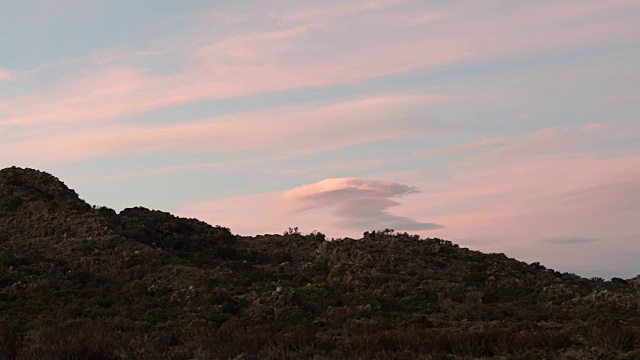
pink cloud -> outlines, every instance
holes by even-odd
[[[60,122],[82,123],[87,121],[108,119],[154,108],[158,90],[150,90],[162,88],[166,85],[161,79],[145,76],[136,69],[129,67],[110,67],[97,72],[89,72],[78,74],[73,79],[65,79],[66,83],[57,85],[41,94],[24,96],[14,98],[10,107],[0,108],[0,118],[5,125],[31,125],[39,123]]]
[[[398,230],[435,229],[441,225],[415,220],[408,217],[394,215],[386,211],[392,207],[396,207],[401,204],[391,199],[417,193],[418,188],[387,181],[350,178],[333,178],[291,189],[286,191],[238,196],[183,205],[176,211],[183,216],[193,216],[210,221],[215,224],[223,224],[242,234],[257,234],[269,232],[281,232],[289,226],[298,226],[305,231],[319,230],[333,236],[344,236],[345,233],[354,236],[368,230],[391,228]],[[255,220],[250,222],[245,221],[248,217]]]
[[[0,68],[0,81],[4,81],[12,79],[12,73],[7,70]]]
[[[358,237],[364,229],[394,226],[394,220],[403,219],[425,224],[443,224],[444,228],[408,226],[409,230],[423,235],[447,238],[479,250],[503,252],[527,261],[542,261],[546,265],[565,271],[579,271],[583,274],[605,268],[621,271],[616,262],[640,251],[637,245],[629,240],[640,236],[635,225],[640,211],[640,158],[636,149],[622,148],[600,156],[593,155],[584,147],[604,140],[612,141],[621,133],[635,130],[604,126],[577,126],[573,128],[552,128],[519,138],[506,138],[505,150],[473,155],[452,164],[440,179],[433,179],[432,175],[420,169],[403,172],[380,173],[379,178],[394,178],[396,182],[375,181],[353,178],[330,179],[281,192],[269,194],[268,201],[264,201],[265,209],[277,209],[278,221],[270,223],[276,215],[268,215],[252,224],[251,230],[237,218],[236,223],[240,232],[261,233],[261,226],[272,230],[271,223],[283,228],[294,225],[308,231],[316,229],[336,237],[347,236]],[[256,195],[243,198],[232,198],[204,203],[191,214],[207,216],[208,211],[216,212],[218,202],[235,204],[234,211],[227,216],[242,218],[244,204],[255,204],[252,199],[263,195]],[[536,147],[543,147],[562,139],[567,139],[565,147],[552,146],[546,151],[531,151]],[[415,184],[423,190],[419,193],[402,183]],[[402,198],[401,206],[394,198],[403,194]],[[597,253],[599,264],[592,264]],[[251,212],[262,211],[252,206]],[[392,208],[392,214],[385,212]]]
[[[366,12],[386,10],[397,5],[407,2],[403,0],[369,0],[367,1],[357,1],[341,3],[323,3],[316,6],[309,6],[299,9],[285,11],[283,15],[284,21],[302,22],[305,21],[314,21],[318,19],[332,19],[338,16],[352,16]]]
[[[596,131],[601,131],[606,130],[607,125],[603,123],[592,123],[584,125],[579,128],[583,131],[589,132]]]
[[[528,120],[533,118],[534,116],[534,114],[530,113],[519,113],[514,116],[515,119],[520,120]]]
[[[386,198],[401,195],[409,194],[418,192],[418,189],[410,186],[377,180],[365,180],[354,178],[335,178],[331,179],[326,179],[313,184],[306,185],[290,190],[285,194],[285,198],[290,205],[290,211],[294,212],[307,210],[330,204],[332,202],[341,199],[334,199],[334,197],[343,198],[343,195],[351,196],[355,197],[372,195]],[[330,201],[325,201],[324,197],[328,197]],[[321,199],[313,199],[319,195]]]
[[[443,224],[445,228],[429,232],[424,235],[433,234],[469,245],[479,250],[504,252],[528,261],[541,261],[560,270],[585,271],[599,268],[592,260],[596,254],[607,254],[601,260],[615,269],[615,259],[623,259],[631,248],[608,249],[603,252],[601,247],[610,242],[616,246],[629,245],[621,239],[637,238],[640,234],[634,224],[640,214],[640,170],[640,158],[637,147],[612,150],[596,156],[584,147],[618,138],[623,129],[613,127],[588,126],[581,128],[547,130],[532,135],[496,151],[474,155],[449,167],[451,175],[439,180],[430,180],[420,173],[398,178],[402,181],[411,181],[424,191],[420,196],[406,198],[398,215],[409,214]],[[575,250],[553,248],[541,243],[552,238],[594,238],[603,240],[592,244],[575,244],[585,251],[576,255]],[[567,140],[563,146],[556,145],[563,139]]]
[[[389,208],[397,206],[401,203],[391,199],[420,192],[417,188],[393,182],[352,178],[333,178],[289,190],[284,195],[285,203],[289,213],[304,213],[315,210],[328,210],[335,218],[339,227],[351,230],[357,229],[362,231],[388,228],[399,230],[424,230],[441,228],[441,225],[428,222],[418,221],[408,217],[394,215],[388,212]]]
[[[402,114],[405,109],[450,101],[449,97],[425,95],[400,94],[374,97],[310,107],[297,107],[254,113],[228,115],[187,123],[160,126],[156,125],[131,125],[121,124],[59,133],[39,134],[15,143],[5,142],[3,155],[8,159],[29,159],[46,162],[55,161],[59,162],[74,161],[107,155],[173,151],[187,152],[230,151],[268,149],[277,153],[294,152],[297,156],[306,153],[383,140],[421,136],[431,132],[443,131],[442,125],[436,122],[432,124],[425,123],[419,128],[403,124]]]
[[[400,183],[348,178],[330,179],[271,195],[267,208],[278,208],[279,225],[294,224],[310,230],[317,229],[336,236],[358,236],[365,228],[393,227],[394,219],[415,219],[416,223],[443,224],[445,228],[407,226],[426,236],[437,236],[463,242],[484,237],[473,243],[474,247],[489,251],[504,251],[521,254],[545,239],[561,237],[601,238],[639,236],[634,225],[638,214],[640,171],[640,157],[634,149],[622,149],[597,158],[583,148],[604,141],[614,141],[631,130],[610,125],[547,129],[519,138],[490,138],[459,146],[460,149],[474,149],[479,146],[497,144],[502,148],[472,155],[452,164],[441,179],[433,179],[431,173],[418,169],[402,172],[379,173],[379,178],[393,178]],[[249,198],[219,200],[236,206],[234,214],[240,217],[245,204],[255,203]],[[207,216],[207,209],[216,209],[218,201],[200,204],[201,215]],[[422,189],[421,194],[401,183],[415,184]],[[400,206],[393,198],[407,193]],[[384,212],[390,207],[394,208],[393,215]],[[259,232],[260,226],[255,224],[251,230]],[[268,217],[262,224],[269,229]],[[236,221],[241,230],[247,227]]]
[[[529,157],[552,157],[572,156],[584,154],[584,148],[596,144],[615,144],[636,134],[640,134],[640,128],[626,126],[622,123],[618,124],[592,123],[587,125],[546,128],[526,135],[520,138],[512,138],[502,146],[477,154],[476,160],[500,158],[503,162],[508,160],[509,164],[516,165]],[[603,149],[603,154],[607,151]]]
[[[563,163],[565,172],[578,171],[589,178],[582,183],[575,179],[564,179],[557,174],[563,170],[559,166],[553,174],[550,168],[541,166],[537,170],[546,172],[537,176],[551,175],[553,180],[547,183],[537,179],[538,184],[531,184],[520,192],[509,193],[498,202],[486,202],[475,210],[432,217],[433,221],[444,223],[448,227],[438,232],[442,236],[457,241],[482,237],[489,240],[476,242],[473,247],[488,251],[506,252],[528,261],[542,261],[553,267],[563,269],[580,267],[584,269],[601,267],[600,263],[624,258],[626,253],[635,251],[628,247],[621,247],[613,251],[607,251],[607,258],[602,251],[593,252],[580,246],[581,253],[575,253],[576,249],[564,249],[550,248],[544,241],[553,238],[599,238],[610,247],[615,246],[615,239],[636,238],[640,235],[634,225],[640,210],[637,208],[640,174],[624,173],[627,167],[639,167],[640,158],[623,159],[614,166],[607,166],[607,161],[592,161],[581,164],[567,162]],[[594,169],[598,166],[605,168],[601,171],[585,171],[585,166]],[[558,183],[557,190],[544,188]],[[597,255],[599,260],[596,265],[593,260]],[[535,172],[530,172],[528,176],[535,176]]]
[[[489,251],[504,251],[521,254],[536,247],[544,239],[563,237],[622,238],[639,235],[634,224],[638,215],[640,172],[640,157],[637,150],[623,148],[597,158],[583,147],[605,141],[617,141],[623,135],[633,134],[634,129],[596,125],[545,129],[520,138],[503,138],[478,140],[458,148],[471,149],[494,143],[502,147],[469,156],[451,164],[440,179],[434,179],[431,173],[418,169],[402,172],[379,173],[379,178],[392,178],[401,183],[375,182],[351,178],[331,179],[293,189],[273,196],[270,208],[279,203],[275,199],[281,196],[283,200],[279,213],[285,220],[280,222],[310,227],[338,236],[358,236],[362,230],[373,225],[356,217],[364,211],[379,215],[379,210],[392,206],[394,217],[445,225],[442,229],[415,230],[426,236],[437,236],[463,242],[472,241],[474,247]],[[393,196],[412,192],[410,187],[403,187],[402,183],[416,184],[423,192],[403,197],[402,206],[391,200]],[[368,213],[371,219],[376,219],[381,226],[386,222]],[[366,201],[350,201],[365,196]],[[238,205],[237,214],[241,214],[242,205]],[[354,220],[339,222],[340,218]],[[531,261],[541,260],[528,256]]]
[[[447,157],[465,154],[489,149],[495,146],[507,144],[508,139],[503,136],[495,136],[497,137],[486,138],[467,143],[454,145],[444,148],[419,153],[414,156],[417,158],[430,158]]]
[[[353,82],[446,64],[500,58],[636,38],[640,27],[633,17],[624,16],[626,11],[640,7],[635,2],[581,2],[518,6],[510,13],[478,17],[476,5],[459,5],[417,11],[409,6],[396,7],[397,1],[363,1],[349,4],[325,4],[318,6],[289,7],[273,14],[282,23],[276,28],[262,28],[247,32],[233,32],[212,36],[204,26],[197,25],[183,36],[176,36],[160,46],[142,51],[151,66],[113,65],[114,59],[128,59],[132,56],[101,50],[103,64],[97,65],[95,59],[86,64],[87,68],[37,92],[11,99],[12,106],[0,108],[0,124],[26,125],[47,122],[82,122],[112,119],[161,107],[213,99],[221,99],[282,90],[332,85]],[[168,74],[155,74],[149,71],[155,58],[170,55],[181,59],[185,65]],[[264,11],[255,10],[246,15],[236,14],[236,22],[247,25],[264,16]],[[226,21],[217,14],[213,20]]]

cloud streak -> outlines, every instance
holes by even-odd
[[[399,230],[408,230],[413,231],[438,229],[444,226],[428,222],[424,222],[391,214],[387,211],[401,203],[390,199],[406,195],[418,193],[418,188],[396,183],[377,180],[367,180],[355,178],[334,178],[303,186],[290,190],[283,195],[289,213],[300,213],[315,210],[328,210],[338,219],[338,223],[342,228],[376,229],[389,228]]]
[[[0,68],[0,81],[4,81],[9,80],[12,78],[12,74],[7,70]]]
[[[191,152],[211,152],[247,151],[267,149],[277,152],[295,152],[298,156],[305,153],[389,139],[408,138],[427,133],[447,131],[442,125],[427,119],[419,121],[402,117],[403,113],[409,109],[430,104],[439,104],[454,99],[446,96],[415,94],[389,94],[315,106],[300,106],[255,113],[244,113],[207,118],[192,122],[162,125],[117,124],[59,133],[37,134],[14,145],[9,141],[0,146],[4,153],[1,157],[56,162],[70,162],[112,155],[156,153],[170,151]]]
[[[601,239],[581,237],[557,237],[555,238],[544,239],[544,242],[561,245],[577,245],[596,242],[601,241]]]
[[[84,62],[78,64],[79,71],[72,71],[40,89],[10,98],[12,107],[0,108],[0,124],[20,126],[47,123],[85,123],[89,121],[107,121],[164,107],[216,99],[224,99],[287,90],[332,86],[451,64],[463,64],[600,44],[633,39],[640,29],[633,12],[639,9],[637,2],[609,1],[551,3],[537,6],[520,5],[480,18],[475,15],[480,10],[473,5],[462,6],[426,7],[403,1],[359,1],[345,5],[339,3],[279,8],[270,4],[249,12],[215,13],[181,35],[170,37],[154,48],[132,51],[103,49]],[[220,33],[210,34],[210,22],[227,24],[233,18],[234,24]],[[169,60],[178,63],[168,71],[157,71],[154,64]],[[265,11],[274,23],[256,27],[255,23],[264,23]],[[10,75],[0,70],[0,80]]]

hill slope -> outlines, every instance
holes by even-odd
[[[14,168],[0,170],[0,358],[191,359],[228,358],[372,358],[445,359],[468,358],[543,359],[640,358],[640,292],[637,280],[591,280],[511,259],[502,254],[482,254],[440,239],[425,239],[390,231],[366,232],[362,239],[325,240],[321,233],[304,235],[296,232],[252,237],[233,236],[229,229],[144,208],[126,209],[120,213],[87,204],[55,177],[37,170]]]

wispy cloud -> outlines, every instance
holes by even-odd
[[[400,203],[390,199],[419,192],[417,188],[397,183],[375,180],[368,180],[353,178],[338,178],[336,179],[328,179],[312,184],[293,189],[284,194],[284,199],[290,213],[296,213],[314,210],[328,209],[338,220],[339,225],[345,228],[374,229],[389,228],[399,230],[428,230],[442,228],[442,225],[419,221],[406,217],[397,216],[389,213],[387,209],[400,205]]]
[[[402,115],[405,110],[428,104],[439,104],[450,100],[447,96],[416,94],[392,94],[314,106],[301,106],[269,111],[228,115],[191,122],[165,125],[136,125],[118,124],[58,133],[40,134],[14,144],[10,141],[3,143],[5,157],[46,161],[68,162],[110,155],[176,151],[190,151],[195,152],[218,151],[222,152],[265,149],[277,152],[295,151],[297,155],[312,151],[317,151],[370,142],[412,137],[445,130],[441,123],[427,119],[406,118]]]
[[[620,1],[572,2],[553,3],[536,6],[520,4],[483,17],[476,16],[480,5],[457,5],[430,8],[410,2],[394,1],[359,1],[346,5],[338,3],[279,8],[266,3],[248,14],[225,12],[196,25],[181,36],[170,37],[155,48],[131,51],[105,49],[94,53],[86,63],[77,64],[78,71],[72,71],[51,85],[11,98],[11,108],[0,108],[0,123],[18,125],[58,122],[81,122],[110,120],[163,107],[214,99],[223,99],[284,90],[326,86],[355,82],[437,66],[510,57],[635,38],[640,28],[634,16],[625,15],[640,8],[637,3]],[[211,33],[209,25],[212,21],[226,23],[230,16],[237,24],[219,33]],[[169,60],[177,64],[169,71],[155,71],[156,63]],[[264,23],[265,11],[275,22],[256,27],[255,23]]]
[[[576,245],[595,242],[601,241],[603,240],[595,238],[575,237],[554,237],[556,238],[551,238],[543,240],[544,242],[556,244],[561,245]]]
[[[635,128],[610,123],[605,126],[581,126],[541,130],[522,137],[507,137],[507,143],[499,148],[473,155],[450,164],[440,180],[426,179],[421,181],[417,172],[412,182],[426,191],[419,200],[408,196],[402,205],[407,213],[421,216],[432,214],[429,220],[448,225],[438,232],[439,236],[463,242],[486,234],[488,239],[473,244],[476,249],[506,252],[524,260],[533,261],[545,260],[549,266],[562,269],[597,269],[601,265],[593,263],[594,249],[604,247],[602,262],[614,264],[616,258],[627,258],[626,251],[637,251],[637,246],[612,248],[612,239],[637,238],[638,232],[635,223],[640,213],[640,171],[639,146],[616,147],[615,144],[635,139]],[[588,248],[584,253],[571,255],[542,243],[562,245],[583,245]],[[634,266],[627,266],[626,272]]]
[[[514,116],[514,118],[517,120],[529,120],[534,118],[535,116],[534,114],[530,113],[519,113]]]
[[[582,205],[587,206],[593,203],[597,203],[604,208],[611,214],[640,211],[640,171],[631,170],[628,174],[628,178],[611,179],[610,181],[600,184],[582,187],[568,192],[557,199],[565,206],[573,206],[578,207]]]
[[[7,70],[0,68],[0,81],[4,81],[9,80],[12,78],[12,73]]]
[[[575,126],[557,126],[537,130],[520,137],[503,138],[501,145],[490,150],[476,155],[476,159],[487,158],[496,158],[509,159],[519,162],[525,157],[546,157],[553,154],[555,157],[576,155],[585,153],[585,148],[607,144],[614,144],[640,134],[640,129],[636,126],[629,127],[622,123],[613,122],[607,123],[593,123]]]
[[[458,144],[439,149],[423,152],[415,155],[419,158],[426,157],[448,157],[478,152],[505,145],[508,143],[508,139],[503,136],[497,136],[493,137],[476,140],[468,143]]]

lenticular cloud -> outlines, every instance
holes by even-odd
[[[326,180],[292,189],[284,195],[287,206],[290,213],[297,213],[317,209],[327,209],[339,219],[339,225],[346,228],[371,229],[391,228],[397,230],[426,230],[442,228],[442,225],[418,221],[407,217],[397,216],[389,213],[387,209],[400,204],[391,198],[420,192],[418,188],[406,185],[390,182],[375,180],[368,180],[353,178],[336,178]]]

